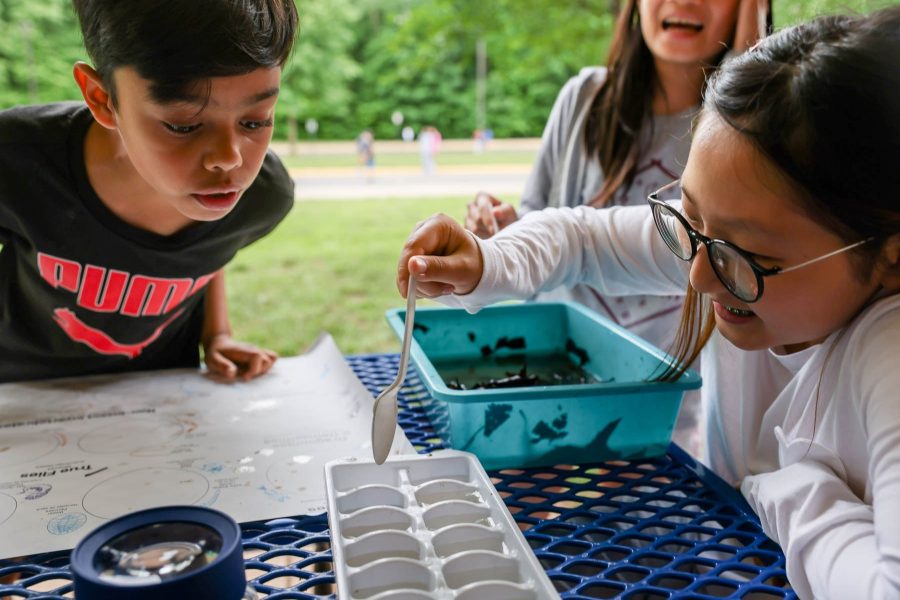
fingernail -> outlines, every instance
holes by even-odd
[[[417,258],[413,260],[417,267],[420,271],[420,273],[424,273],[427,267],[427,264],[425,260],[421,258]]]

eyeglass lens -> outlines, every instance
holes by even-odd
[[[737,297],[745,301],[755,301],[758,295],[758,281],[754,270],[744,257],[731,247],[722,243],[712,242],[708,249],[714,269],[725,287]]]
[[[707,247],[710,262],[718,277],[729,291],[741,300],[753,302],[758,296],[758,280],[750,263],[736,250],[727,244],[713,241]],[[683,260],[690,260],[694,254],[694,243],[684,223],[675,214],[673,208],[666,206],[654,206],[655,218],[659,231],[670,250]]]
[[[670,208],[655,207],[654,214],[659,231],[670,250],[683,260],[689,260],[693,254],[693,242],[683,224]]]

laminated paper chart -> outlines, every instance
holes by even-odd
[[[371,459],[370,431],[373,399],[348,366],[331,338],[324,335],[310,351],[301,356],[280,359],[269,374],[250,382],[224,383],[189,369],[0,385],[0,558],[71,548],[95,526],[123,514],[155,506],[181,504],[214,507],[243,522],[326,511],[323,465],[331,459],[354,456]],[[414,452],[398,428],[393,452]]]

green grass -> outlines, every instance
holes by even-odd
[[[399,351],[399,341],[384,319],[386,309],[405,304],[395,286],[396,265],[403,244],[417,222],[436,212],[445,212],[458,219],[462,216],[466,200],[459,198],[420,200],[312,201],[296,203],[294,209],[273,233],[242,251],[228,267],[226,276],[231,321],[236,338],[278,351],[283,357],[300,353],[323,331],[331,332],[343,352],[349,354]]]
[[[536,153],[530,151],[491,151],[480,154],[469,152],[453,152],[447,151],[439,154],[437,160],[440,165],[482,165],[515,164],[532,165]],[[291,156],[281,153],[281,158],[289,168],[298,167],[310,168],[319,167],[355,167],[358,163],[357,157],[352,154],[308,154]],[[376,145],[376,166],[420,166],[420,158],[418,152],[402,153],[388,153],[378,154]]]

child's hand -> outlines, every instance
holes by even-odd
[[[465,219],[465,228],[471,231],[483,239],[487,239],[499,231],[517,220],[518,216],[513,206],[498,199],[485,192],[479,192],[472,202],[468,203]]]
[[[210,372],[220,375],[228,379],[239,377],[246,381],[263,374],[269,371],[278,357],[275,352],[257,347],[251,344],[237,341],[227,334],[221,333],[214,336],[204,344],[204,361]]]
[[[404,245],[398,264],[397,287],[403,297],[407,296],[408,278],[411,272],[417,282],[417,296],[431,298],[452,293],[466,294],[472,291],[481,279],[483,268],[483,259],[475,239],[458,223],[446,215],[438,214],[418,224]]]

